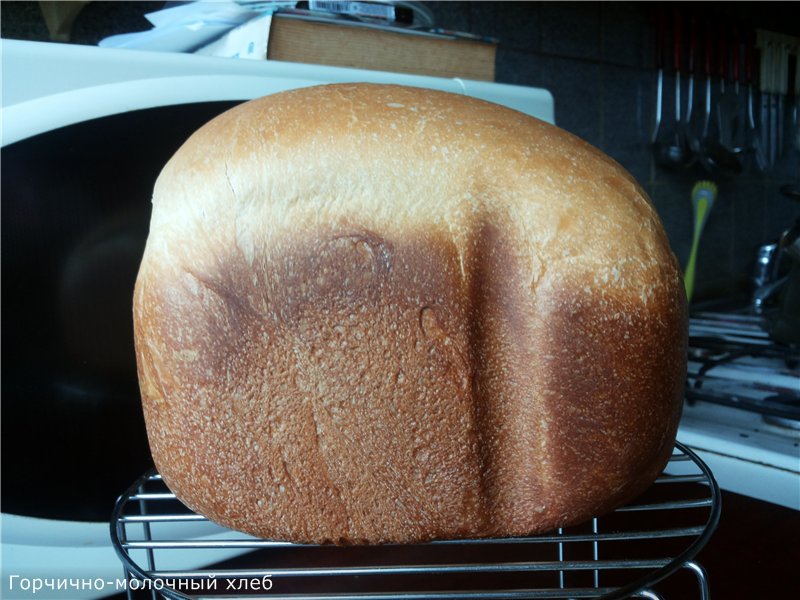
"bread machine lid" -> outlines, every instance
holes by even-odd
[[[85,46],[9,40],[1,40],[3,90],[2,99],[2,146],[52,129],[102,116],[151,107],[207,101],[244,100],[295,88],[328,83],[353,82],[391,83],[435,89],[468,95],[507,106],[549,122],[554,122],[554,105],[552,96],[547,90],[505,84],[272,61],[238,60],[186,54],[113,49]]]

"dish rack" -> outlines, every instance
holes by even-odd
[[[586,524],[529,537],[437,541],[419,545],[354,546],[347,547],[304,545],[256,538],[218,526],[180,504],[154,470],[140,477],[117,501],[111,520],[111,538],[122,562],[128,598],[138,598],[144,589],[148,597],[174,599],[257,597],[275,600],[429,600],[621,598],[637,597],[658,600],[664,598],[651,587],[684,568],[696,575],[701,600],[710,598],[706,571],[694,559],[715,530],[720,514],[720,491],[709,469],[691,450],[677,442],[669,463],[651,488],[632,503]]]

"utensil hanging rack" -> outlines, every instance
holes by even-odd
[[[800,148],[800,38],[755,28],[714,11],[706,14],[687,8],[688,17],[676,6],[673,27],[667,27],[667,15],[664,7],[657,11],[655,38],[658,75],[656,88],[655,125],[650,141],[656,163],[662,166],[690,168],[698,166],[713,176],[734,177],[751,168],[763,173],[771,171],[791,147]],[[701,62],[706,92],[694,94],[695,62]],[[667,111],[666,94],[674,84],[675,111]],[[688,48],[684,41],[685,20],[689,25]],[[682,75],[686,75],[687,94],[683,94]],[[666,58],[671,48],[673,56],[669,64]],[[694,111],[698,101],[705,110]]]

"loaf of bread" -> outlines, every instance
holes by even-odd
[[[615,161],[564,131],[507,108],[458,95],[396,86],[352,84],[304,88],[245,103],[219,116],[194,134],[166,165],[155,186],[150,232],[136,285],[134,304],[136,349],[144,412],[153,458],[166,483],[185,504],[222,525],[267,538],[316,543],[407,543],[446,538],[525,535],[577,523],[629,501],[653,482],[671,454],[682,404],[687,327],[686,302],[680,272],[657,214],[640,186]]]

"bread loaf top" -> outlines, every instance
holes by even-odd
[[[219,245],[225,252],[235,248],[250,262],[261,243],[282,236],[298,237],[322,223],[336,227],[356,223],[364,230],[379,228],[397,236],[421,229],[434,229],[448,235],[461,256],[467,252],[477,224],[491,223],[500,229],[516,255],[526,256],[533,284],[552,266],[559,262],[568,270],[588,270],[597,276],[598,285],[613,280],[617,289],[639,288],[645,302],[650,285],[680,272],[657,215],[637,182],[611,158],[569,133],[511,109],[454,94],[396,86],[353,84],[300,89],[249,102],[225,113],[196,133],[167,165],[157,183],[153,200],[152,233],[177,231],[179,236]],[[204,258],[200,247],[192,247],[193,260]]]
[[[134,306],[139,373],[151,450],[166,482],[187,504],[219,522],[251,533],[297,541],[417,541],[439,537],[525,534],[575,522],[618,505],[651,483],[670,455],[680,413],[685,366],[686,302],[679,269],[657,215],[641,187],[615,161],[569,133],[518,112],[468,97],[400,86],[349,84],[300,89],[249,102],[224,113],[194,134],[165,167],[156,184],[150,233],[137,282]]]

